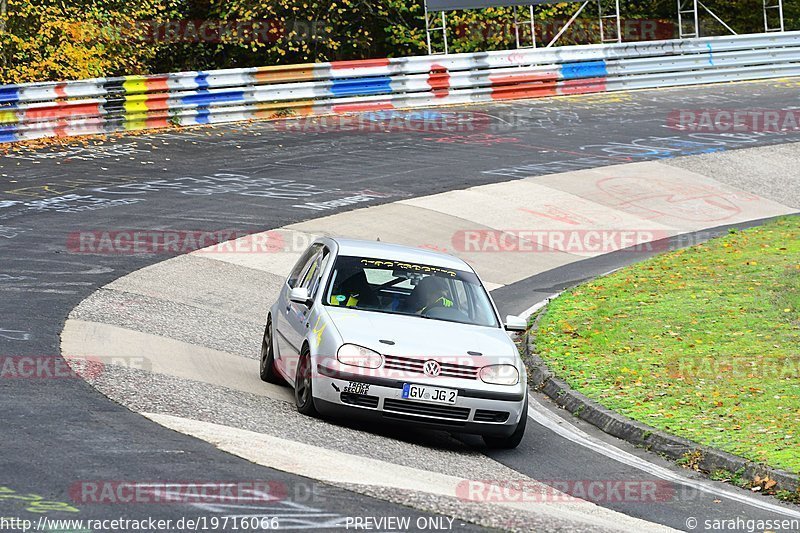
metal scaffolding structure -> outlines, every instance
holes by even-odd
[[[496,5],[513,6],[513,25],[516,48],[535,48],[540,45],[537,40],[535,17],[535,6],[545,3],[551,3],[546,0],[498,0],[486,0],[484,6],[481,5],[482,0],[454,0],[451,7],[446,5],[448,0],[423,0],[426,32],[426,41],[429,55],[444,54],[449,53],[446,12],[467,9],[479,9]],[[553,46],[591,1],[598,1],[598,17],[601,43],[622,42],[622,35],[620,17],[620,0],[567,0],[573,2],[582,2],[578,9],[546,46]],[[435,51],[433,45],[439,32],[441,33],[442,49]],[[524,38],[529,31],[529,39]]]
[[[451,11],[481,9],[488,7],[513,7],[513,28],[517,48],[535,48],[539,45],[536,34],[535,5],[554,3],[553,0],[423,0],[425,13],[426,40],[429,54],[447,54],[449,51],[446,13]],[[600,40],[602,44],[623,42],[623,31],[620,13],[620,0],[565,0],[580,4],[577,10],[545,47],[553,46],[591,2],[597,2]],[[737,36],[737,32],[701,0],[676,0],[677,6],[678,38],[683,39],[698,38],[703,36],[700,15],[706,13],[730,33]],[[762,0],[763,6],[764,32],[785,32],[783,4],[783,0]],[[441,31],[442,50],[434,51],[435,36]],[[525,39],[526,31],[530,31],[530,39]]]
[[[690,38],[695,38],[699,36],[699,27],[698,4],[698,0],[677,0],[678,25],[679,35],[679,39]],[[688,16],[689,29],[687,29],[686,22]],[[691,8],[687,8],[685,4],[691,4]]]
[[[708,14],[729,32],[734,35],[738,33],[734,30],[715,13],[700,0],[677,0],[678,23],[679,37],[681,39],[701,37],[701,30],[699,14],[701,9]]]
[[[524,48],[537,48],[537,42],[535,29],[534,7],[533,5],[527,6],[528,19],[519,20],[519,14],[520,6],[515,5],[513,8],[514,20],[514,29],[517,49]],[[523,29],[528,26],[530,33],[530,44],[523,45],[520,35],[520,28],[522,25]]]
[[[424,12],[426,31],[426,37],[428,52],[429,55],[440,54],[447,54],[448,52],[447,26],[446,21],[446,11],[437,12],[430,13],[428,9],[428,0],[423,0],[424,4]],[[443,51],[434,52],[432,48],[432,35],[441,30],[443,41]],[[439,22],[436,21],[437,18],[441,18]]]
[[[561,29],[554,37],[545,47],[550,47],[554,45],[557,41],[567,30],[582,12],[586,7],[589,4],[590,0],[585,0],[578,9]]]
[[[598,15],[601,43],[608,43],[613,42],[622,43],[622,32],[620,20],[620,4],[619,0],[597,0],[598,6]],[[613,12],[609,14],[608,5],[604,10],[604,4],[613,3]],[[609,22],[614,31],[609,37],[608,26]]]
[[[783,0],[763,0],[763,11],[765,32],[785,32],[783,6]],[[777,16],[777,24],[771,26],[770,21],[774,20]]]
[[[713,11],[700,0],[677,0],[679,39],[701,37],[699,14],[701,9],[708,14],[721,25],[731,34],[736,35],[738,34]],[[762,0],[764,27],[764,32],[781,32],[785,31],[783,7],[783,0]]]

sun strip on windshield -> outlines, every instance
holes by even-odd
[[[454,278],[458,277],[456,271],[427,265],[423,265],[396,261],[370,259],[364,258],[360,260],[364,268],[369,268],[369,267],[382,269],[395,268],[424,273],[440,273],[448,275]]]

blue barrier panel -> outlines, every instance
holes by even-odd
[[[196,110],[197,115],[195,117],[195,122],[198,124],[210,124],[210,112],[208,108],[200,108]]]
[[[208,74],[203,72],[199,72],[194,81],[197,83],[199,89],[206,89],[210,86],[209,85],[207,80]]]
[[[561,65],[562,78],[568,80],[571,79],[607,77],[607,70],[605,61],[601,60],[602,61],[595,61],[571,63],[565,63]]]
[[[185,104],[204,106],[208,106],[214,104],[233,102],[245,102],[244,91],[229,91],[212,93],[205,91],[198,91],[197,94],[188,95],[181,98],[181,102]]]
[[[12,142],[18,140],[16,132],[12,131],[5,131],[5,129],[0,129],[0,142]]]
[[[15,103],[19,101],[19,90],[18,86],[14,85],[4,85],[0,87],[0,105],[5,104],[11,104]]]
[[[388,94],[392,93],[391,84],[391,78],[387,76],[379,77],[349,78],[334,79],[331,89],[332,93],[336,96]]]

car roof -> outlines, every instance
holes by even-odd
[[[474,271],[466,262],[454,256],[432,250],[383,242],[340,238],[331,238],[337,243],[340,255],[412,262],[426,265],[472,272]]]

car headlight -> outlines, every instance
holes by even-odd
[[[364,347],[352,344],[344,344],[339,349],[337,353],[337,360],[343,364],[348,365],[374,369],[378,368],[382,365],[383,359],[379,353]]]
[[[500,385],[516,385],[519,381],[519,372],[515,366],[507,364],[502,364],[498,365],[492,365],[481,368],[480,373],[480,379],[486,383]]]

